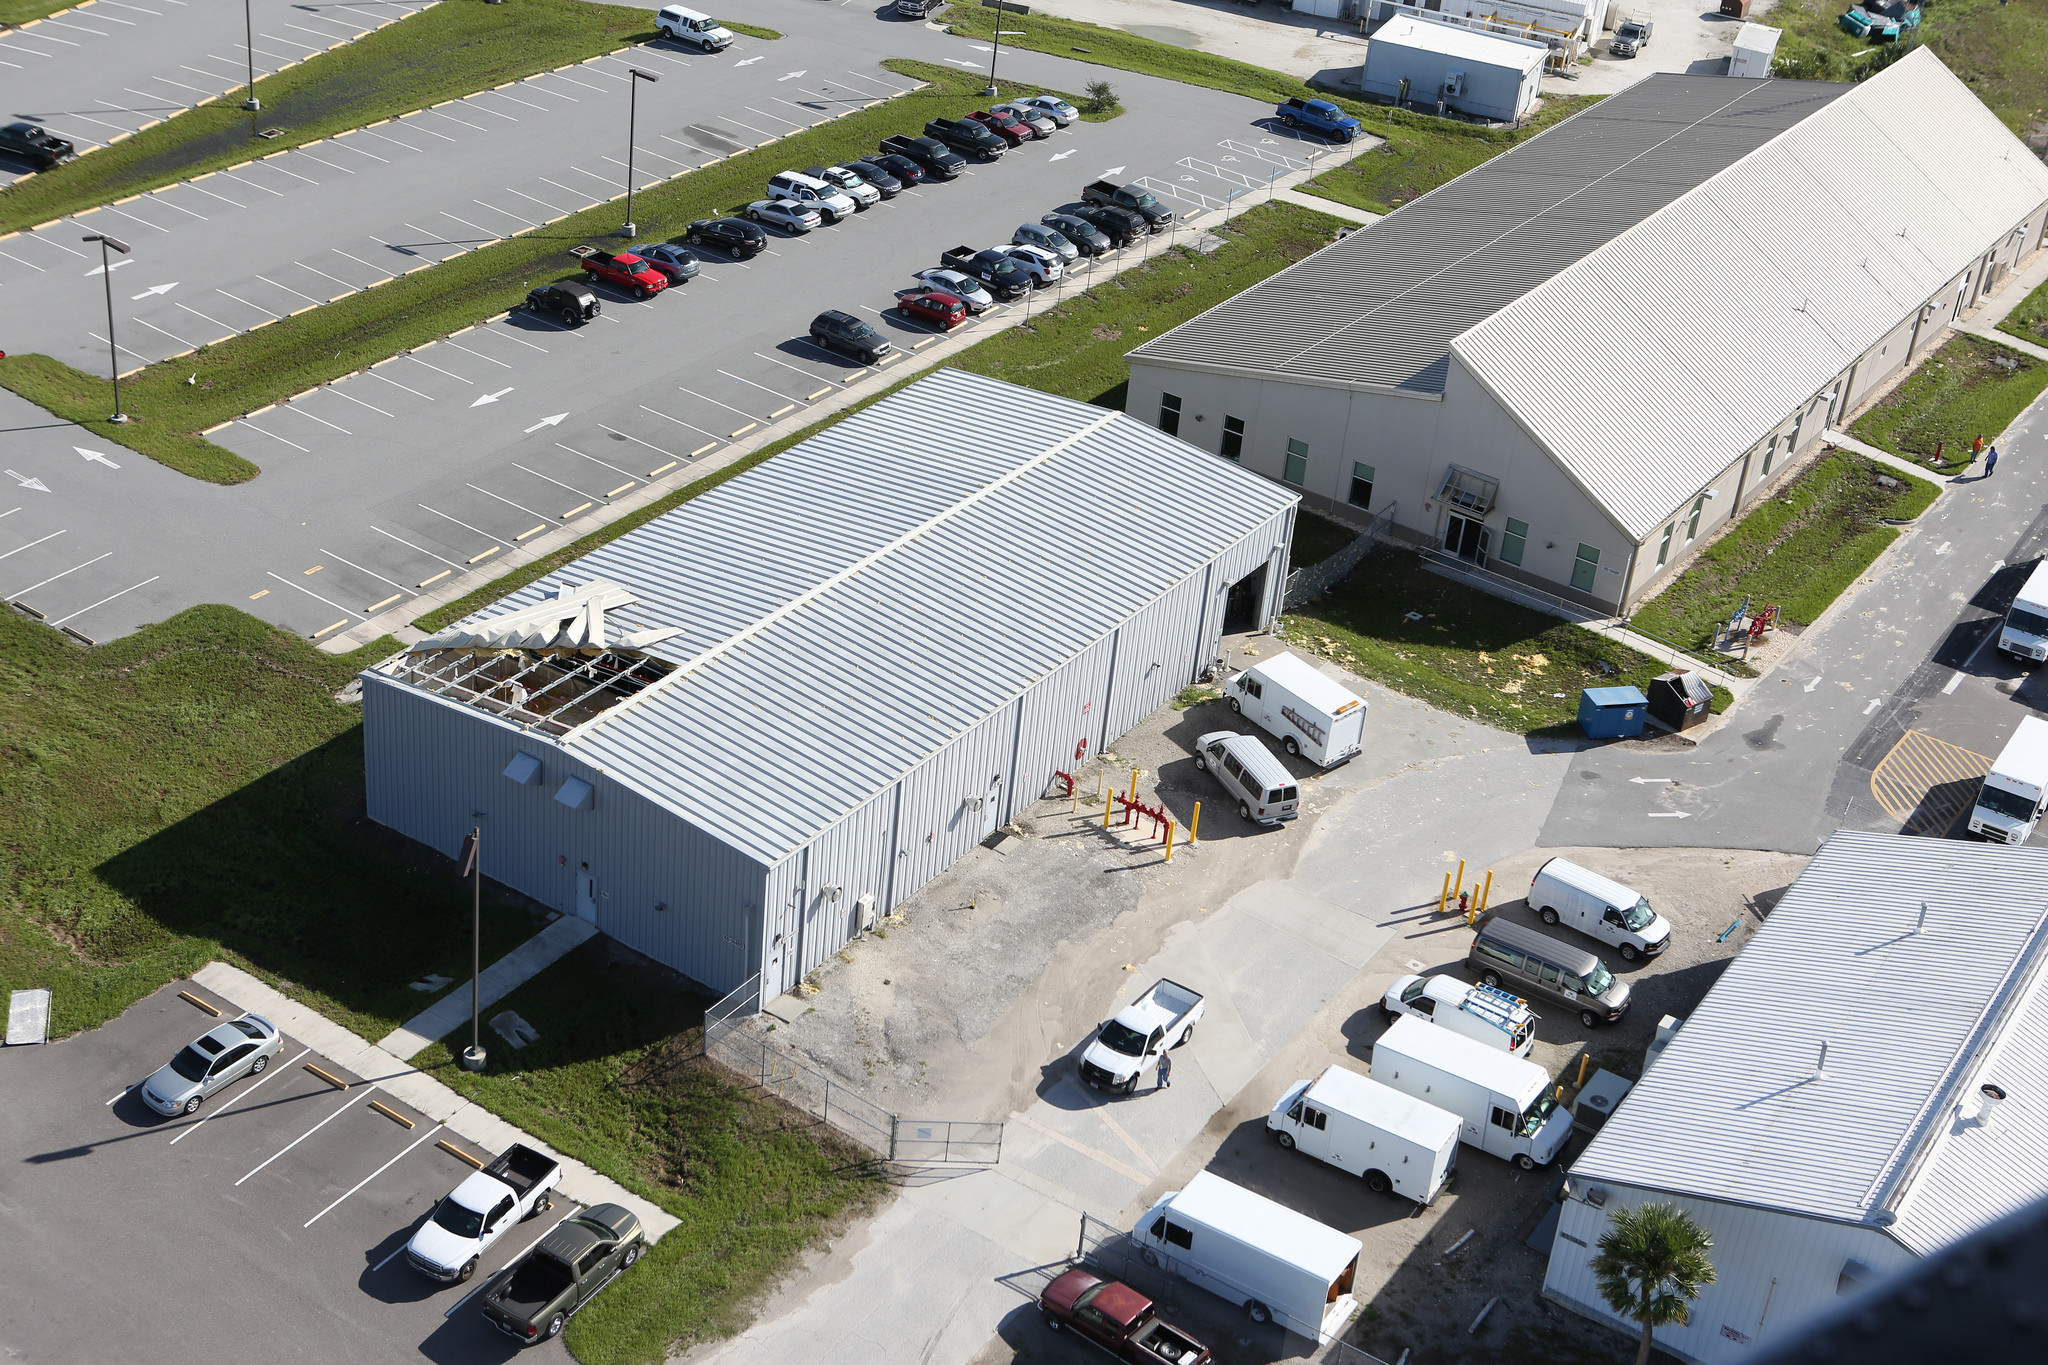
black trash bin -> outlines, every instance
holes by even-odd
[[[1689,671],[1676,671],[1661,675],[1652,680],[1648,688],[1648,710],[1653,717],[1674,730],[1682,730],[1701,723],[1709,717],[1712,699],[1710,687],[1698,673]]]

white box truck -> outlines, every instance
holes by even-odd
[[[1396,1021],[1374,1045],[1371,1078],[1459,1117],[1462,1141],[1513,1162],[1526,1170],[1550,1163],[1562,1150],[1572,1131],[1573,1117],[1554,1098],[1551,1079],[1539,1065],[1410,1016]]]
[[[1326,769],[1360,753],[1368,703],[1297,655],[1282,653],[1235,676],[1225,687],[1229,706],[1277,737],[1289,754],[1305,757]]]
[[[1453,1114],[1334,1064],[1315,1079],[1297,1081],[1268,1114],[1267,1128],[1283,1148],[1298,1150],[1363,1179],[1368,1188],[1378,1193],[1396,1193],[1427,1207],[1455,1175],[1461,1123]]]
[[[2030,837],[2048,803],[2048,722],[2036,717],[2024,717],[1984,778],[1969,820],[1969,830],[1987,839],[2014,845],[2024,844]]]
[[[1336,1338],[1358,1307],[1351,1290],[1363,1246],[1358,1240],[1206,1171],[1196,1174],[1183,1189],[1165,1194],[1141,1219],[1131,1237],[1146,1265],[1164,1268],[1245,1309],[1255,1323],[1271,1321],[1323,1345]]]
[[[2048,559],[2044,559],[2032,571],[2016,597],[2000,629],[1998,648],[2020,659],[2037,662],[2048,660]]]

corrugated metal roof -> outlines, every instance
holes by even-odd
[[[631,626],[683,628],[646,652],[678,665],[676,673],[562,741],[582,758],[752,856],[771,863],[804,843],[1295,502],[1295,495],[1120,413],[944,369],[510,596],[471,620],[535,603],[564,585],[598,578],[629,587],[640,603],[615,613]]]
[[[1881,1227],[1915,1250],[1929,1250],[2048,1190],[2048,1067],[2040,1042],[2048,1017],[2042,967],[2048,960],[2048,851],[1846,831],[1834,833],[1574,1166],[1577,1176]],[[2013,1096],[1988,1129],[1958,1126],[1955,1106],[1995,1079]]]
[[[1137,349],[1133,357],[1180,360],[1441,393],[1450,343],[1558,273],[1843,95],[1851,86],[1659,74],[1601,102]]]
[[[1398,15],[1375,31],[1366,59],[1371,64],[1373,47],[1406,47],[1524,72],[1542,65],[1549,51],[1548,44],[1436,22],[1426,22],[1409,15]]]
[[[1450,348],[1627,532],[1641,540],[1732,461],[1827,385],[2048,196],[2048,170],[1924,47],[1805,118],[1798,126],[1554,276],[1456,339]],[[1587,373],[1629,377],[1593,422],[1586,417],[1581,384]]]

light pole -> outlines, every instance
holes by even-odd
[[[244,110],[253,112],[261,110],[261,102],[253,94],[254,75],[253,70],[253,23],[251,13],[251,0],[245,0],[245,49],[248,75],[247,96],[241,106]]]
[[[996,81],[996,64],[1000,49],[1000,40],[1002,36],[1021,36],[1023,31],[1007,31],[1001,29],[1003,9],[1002,0],[996,0],[996,28],[993,40],[989,78],[989,82],[984,95],[992,99],[998,96],[999,90]]]
[[[102,247],[102,275],[105,283],[109,332],[110,361],[114,398],[114,412],[109,420],[114,424],[125,424],[130,420],[120,409],[118,350],[115,340],[114,315],[111,293],[111,266],[109,250],[126,255],[130,252],[129,246],[120,240],[104,234],[85,235],[82,240],[87,243],[98,242]]]
[[[638,81],[658,82],[659,75],[637,68],[629,68],[629,138],[627,168],[625,221],[619,233],[622,238],[630,238],[636,234],[637,227],[632,214],[632,198],[634,190],[633,163],[637,116],[637,85]]]
[[[465,842],[463,874],[473,876],[473,967],[472,990],[472,1044],[461,1054],[460,1064],[466,1071],[481,1072],[486,1065],[486,1052],[480,1045],[479,1027],[480,1005],[480,907],[481,881],[480,856],[481,826],[475,826]]]

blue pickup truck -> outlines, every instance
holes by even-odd
[[[1303,128],[1345,142],[1351,141],[1360,130],[1360,122],[1326,100],[1291,98],[1276,107],[1276,114],[1288,128]]]

